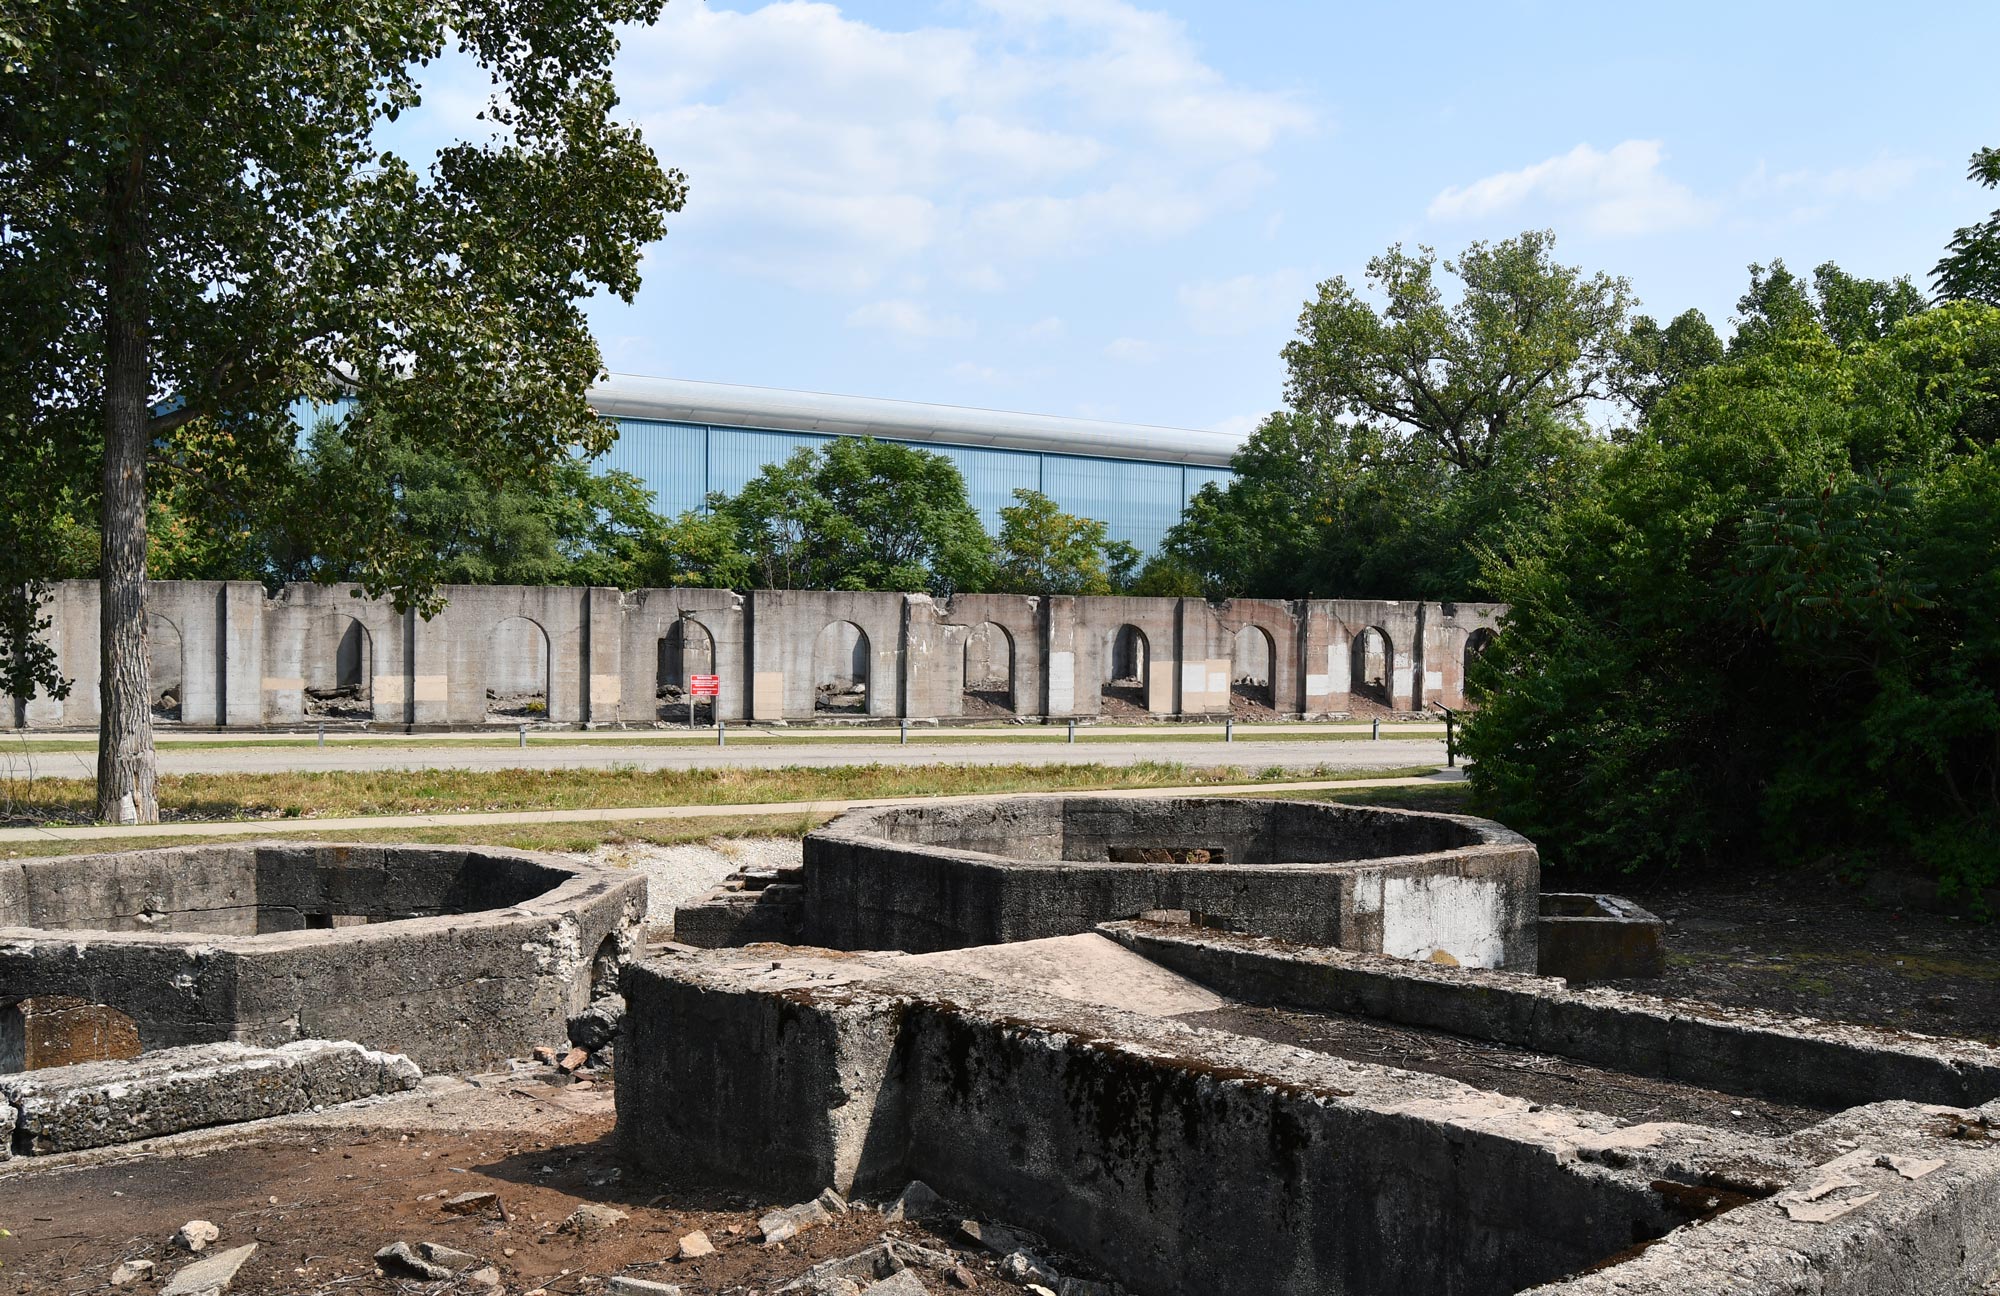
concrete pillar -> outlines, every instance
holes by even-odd
[[[582,649],[585,694],[582,721],[588,726],[616,724],[621,716],[624,680],[622,623],[624,612],[622,592],[614,588],[592,588],[586,591],[583,610]]]
[[[928,595],[906,595],[903,600],[899,714],[906,719],[934,720],[946,712],[947,692],[951,713],[960,710],[958,691],[953,686],[951,638],[941,621],[936,603]]]
[[[750,678],[750,717],[753,722],[777,723],[783,721],[786,678],[784,667],[784,603],[782,591],[757,590],[751,593],[749,603],[750,631],[747,637],[749,648],[747,667]]]
[[[1079,622],[1076,596],[1053,595],[1043,598],[1041,647],[1044,681],[1042,712],[1048,718],[1060,718],[1097,712],[1099,692],[1094,681],[1086,691],[1082,677],[1086,655],[1079,651]]]
[[[220,590],[220,611],[217,641],[220,655],[220,724],[226,727],[257,727],[262,723],[266,668],[265,616],[267,599],[262,585],[255,582],[226,582]]]
[[[450,627],[448,610],[428,621],[412,610],[404,618],[407,697],[407,724],[441,726],[451,722],[449,661]],[[480,715],[472,718],[474,723],[483,718],[483,704]]]

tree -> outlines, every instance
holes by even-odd
[[[1368,263],[1366,279],[1385,301],[1378,312],[1340,276],[1321,284],[1299,319],[1299,337],[1283,349],[1290,376],[1286,395],[1293,410],[1328,420],[1349,419],[1377,426],[1385,436],[1425,442],[1458,471],[1477,471],[1495,462],[1507,434],[1534,410],[1580,420],[1591,401],[1605,397],[1631,296],[1626,281],[1553,263],[1553,233],[1532,231],[1496,244],[1475,243],[1443,268],[1461,280],[1459,299],[1448,304],[1437,281],[1436,252],[1425,246],[1413,257],[1397,245]]]
[[[995,546],[994,571],[991,588],[997,592],[1036,594],[1102,595],[1114,592],[1114,564],[1126,569],[1118,574],[1128,578],[1138,551],[1126,543],[1108,541],[1106,523],[1066,513],[1041,492],[1019,488],[1013,492],[1016,504],[1000,509],[1002,524]]]
[[[1608,379],[1611,393],[1631,407],[1641,420],[1649,417],[1658,400],[1700,370],[1721,361],[1725,354],[1723,345],[1701,311],[1689,309],[1662,328],[1651,316],[1635,316],[1627,333],[1617,344],[1617,360]]]
[[[817,449],[800,448],[782,463],[767,465],[733,498],[711,504],[730,519],[763,587],[950,592],[983,588],[991,567],[990,542],[967,498],[963,477],[947,456],[893,443],[842,436]]]
[[[1535,839],[1554,868],[1652,870],[1756,856],[1802,862],[1834,850],[1853,863],[1910,857],[1930,863],[1947,889],[1976,890],[2000,878],[2000,545],[1991,521],[2000,498],[2000,309],[1961,303],[1902,318],[1879,339],[1842,344],[1822,326],[1786,327],[1672,390],[1604,470],[1599,489],[1561,509],[1546,545],[1495,576],[1496,593],[1511,605],[1504,631],[1474,669],[1472,685],[1482,704],[1465,731],[1478,804]]]
[[[1797,331],[1819,332],[1841,348],[1853,348],[1881,340],[1900,321],[1926,309],[1927,302],[1906,276],[1887,281],[1856,278],[1829,261],[1816,268],[1811,285],[1793,275],[1779,258],[1768,266],[1750,265],[1751,284],[1737,304],[1737,330],[1727,349],[1728,356],[1741,357],[1772,345],[1778,339]]]
[[[1965,300],[2000,305],[2000,210],[1996,210],[1985,221],[1957,229],[1948,245],[1948,251],[1933,270],[1933,280],[1939,300]],[[2000,148],[1983,148],[1973,154],[1968,171],[1968,178],[1988,188],[2000,188]]]
[[[572,452],[599,449],[610,433],[583,400],[601,365],[579,304],[600,287],[628,299],[638,284],[639,253],[683,200],[682,178],[663,171],[636,131],[611,121],[615,24],[654,18],[663,0],[303,0],[288,4],[159,0],[141,15],[116,0],[9,6],[0,17],[0,476],[0,551],[7,553],[0,653],[13,692],[64,688],[36,635],[53,514],[65,497],[95,513],[101,539],[102,663],[98,814],[143,822],[157,818],[145,629],[149,472],[167,459],[245,504],[293,451],[295,403],[355,397],[348,430],[358,461],[380,468],[403,445],[443,448],[500,481],[542,484]],[[420,103],[418,72],[453,44],[493,77],[486,141],[448,146],[423,171],[379,145],[377,128]],[[427,608],[436,568],[411,540],[375,530],[354,558],[364,586]]]
[[[685,511],[663,527],[659,551],[651,564],[652,583],[670,587],[694,587],[747,589],[756,585],[756,566],[744,548],[738,522],[720,497],[710,499],[708,508]]]

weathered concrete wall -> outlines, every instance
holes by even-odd
[[[1289,941],[1468,966],[1531,971],[1536,967],[1538,856],[1532,844],[1496,824],[1469,818],[1311,803],[1209,798],[1180,800],[1074,797],[1008,798],[851,812],[807,837],[804,854],[806,943],[833,948],[927,951],[1076,934],[1104,922],[1161,909],[1195,911],[1214,921]],[[1210,852],[1178,862],[1119,859],[1122,849]]]
[[[188,848],[0,863],[0,999],[62,993],[109,1006],[131,1017],[146,1049],[229,1040],[272,1045],[299,1038],[347,1039],[409,1055],[427,1069],[468,1070],[562,1038],[566,1020],[608,989],[612,965],[633,950],[645,915],[645,880],[622,871],[527,853],[486,848],[346,845],[284,842]]]
[[[255,582],[154,582],[149,590],[156,713],[162,722],[202,727],[284,726],[363,717],[378,725],[460,726],[523,722],[644,725],[660,722],[665,640],[681,625],[697,659],[723,678],[718,712],[724,720],[805,721],[820,715],[818,683],[866,677],[865,702],[853,718],[935,720],[967,715],[967,688],[1006,698],[1020,717],[1087,718],[1104,713],[1108,687],[1152,715],[1227,715],[1240,666],[1238,633],[1262,636],[1253,654],[1276,712],[1312,716],[1349,711],[1357,673],[1354,643],[1372,629],[1389,644],[1381,675],[1396,710],[1462,705],[1467,648],[1493,632],[1504,609],[1494,605],[1325,600],[1285,601],[963,595],[944,601],[921,595],[815,591],[617,590],[552,587],[448,586],[444,611],[428,621],[337,586],[289,585],[270,596]],[[54,586],[45,634],[72,689],[66,699],[0,700],[0,726],[90,727],[98,721],[98,586],[73,580]],[[343,710],[327,711],[326,693],[350,688]]]
[[[754,958],[702,955],[633,965],[624,979],[629,1013],[619,1059],[618,1130],[624,1154],[644,1169],[751,1184],[767,1192],[807,1196],[824,1186],[875,1192],[919,1177],[969,1211],[1040,1231],[1147,1296],[1315,1293],[1327,1296],[1495,1296],[1578,1271],[1685,1222],[1685,1195],[1669,1191],[1725,1164],[1737,1179],[1781,1176],[1790,1166],[1761,1140],[1684,1125],[1625,1127],[1610,1117],[1481,1092],[1454,1080],[1312,1055],[1281,1045],[1003,987],[942,969],[762,952]]]

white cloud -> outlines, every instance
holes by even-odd
[[[1501,215],[1532,204],[1577,217],[1592,233],[1620,235],[1646,234],[1704,224],[1713,218],[1717,206],[1662,173],[1663,149],[1659,140],[1627,140],[1604,152],[1582,143],[1569,152],[1517,170],[1497,173],[1463,186],[1446,187],[1429,205],[1428,214],[1433,220],[1458,221]]]
[[[783,0],[744,12],[671,3],[654,26],[628,32],[619,68],[624,107],[666,162],[688,173],[691,199],[674,232],[731,268],[810,288],[864,294],[917,276],[994,292],[1027,260],[1080,254],[1114,240],[1172,237],[1245,200],[1268,177],[1259,160],[1286,134],[1311,128],[1315,115],[1293,97],[1237,86],[1203,61],[1179,20],[1116,0],[977,0],[954,25],[896,31],[851,18],[833,4]]]
[[[1159,357],[1158,345],[1145,340],[1122,336],[1108,344],[1104,349],[1105,357],[1117,362],[1136,365],[1146,365],[1154,363]]]
[[[1058,340],[1066,335],[1066,324],[1059,316],[1048,316],[1031,325],[1025,332],[1026,337],[1035,340]]]
[[[881,330],[911,340],[968,337],[973,331],[972,323],[960,317],[934,315],[924,305],[905,299],[889,299],[872,302],[855,309],[846,318],[847,327]]]
[[[1246,274],[1220,280],[1204,280],[1183,284],[1178,290],[1178,299],[1194,332],[1211,336],[1232,336],[1259,330],[1287,332],[1300,313],[1309,287],[1309,277],[1301,271],[1286,269],[1266,274]]]

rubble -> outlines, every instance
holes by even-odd
[[[227,1291],[236,1274],[258,1249],[259,1243],[252,1242],[198,1260],[177,1271],[158,1296],[218,1296]]]
[[[892,1221],[920,1219],[941,1212],[946,1205],[945,1200],[921,1180],[912,1180],[894,1201],[885,1206],[883,1212],[885,1218]]]
[[[677,1258],[683,1260],[697,1259],[715,1254],[715,1248],[705,1231],[698,1230],[681,1237],[678,1241]]]
[[[797,1204],[767,1213],[759,1221],[759,1232],[764,1245],[773,1245],[787,1240],[829,1218],[829,1212],[816,1200]]]
[[[559,1225],[562,1231],[585,1237],[609,1231],[629,1219],[627,1213],[612,1207],[595,1203],[587,1203],[576,1210]]]
[[[207,1220],[195,1219],[183,1224],[174,1236],[173,1241],[180,1249],[192,1253],[198,1253],[220,1237],[220,1229]]]

